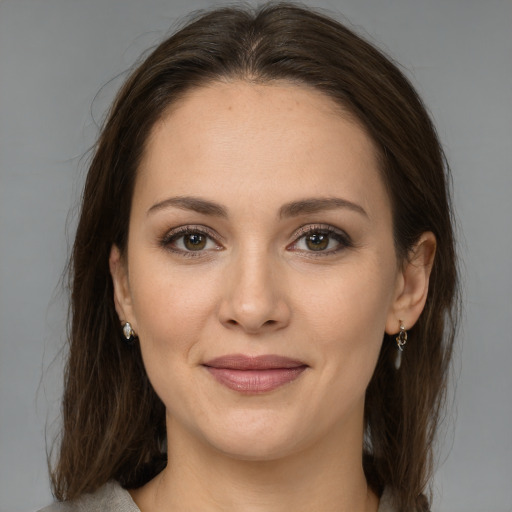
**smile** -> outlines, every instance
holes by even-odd
[[[235,391],[246,394],[257,394],[269,392],[297,379],[308,367],[305,363],[285,357],[273,355],[250,357],[243,355],[236,354],[216,358],[204,364],[209,373],[221,384]]]

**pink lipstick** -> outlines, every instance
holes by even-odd
[[[218,382],[231,389],[246,394],[257,394],[271,391],[298,378],[308,366],[300,361],[277,355],[268,355],[252,357],[239,354],[234,354],[216,358],[205,363],[205,367]]]

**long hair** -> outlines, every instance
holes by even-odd
[[[327,94],[364,125],[379,152],[381,172],[391,200],[395,248],[399,262],[403,262],[423,232],[432,230],[438,242],[426,305],[416,325],[409,332],[411,342],[398,372],[393,365],[396,344],[385,336],[376,369],[366,393],[364,467],[368,482],[378,494],[385,486],[393,492],[399,511],[417,511],[429,508],[424,497],[432,472],[434,436],[442,408],[457,321],[458,301],[452,213],[449,194],[450,174],[436,131],[420,98],[396,65],[381,52],[339,22],[304,7],[286,3],[271,3],[259,8],[227,7],[196,14],[183,28],[160,44],[126,80],[111,108],[95,148],[82,197],[82,207],[70,264],[71,295],[71,316],[63,408],[63,424],[59,454],[52,473],[53,491],[58,500],[69,500],[97,488],[113,478],[129,489],[145,484],[165,466],[165,408],[148,381],[139,350],[122,344],[119,322],[114,307],[112,282],[108,264],[110,249],[114,243],[125,252],[135,175],[151,128],[188,90],[217,81],[241,80],[270,84],[277,79],[307,85]]]

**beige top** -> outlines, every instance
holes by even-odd
[[[132,499],[129,493],[124,489],[115,481],[111,481],[92,494],[86,494],[82,496],[76,501],[55,503],[39,511],[40,512],[140,512],[140,510]],[[395,512],[391,504],[390,493],[385,491],[380,500],[378,512]]]

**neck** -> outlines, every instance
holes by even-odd
[[[198,442],[197,438],[168,420],[168,435],[169,457],[168,465],[156,478],[140,489],[132,492],[132,496],[142,512],[190,512],[200,510],[204,512],[228,511],[233,512],[277,512],[321,510],[325,512],[377,512],[378,498],[368,488],[362,467],[362,435],[357,439],[350,438],[340,443],[338,438],[331,440],[326,436],[315,444],[293,454],[274,460],[241,460],[220,452],[206,443]]]

